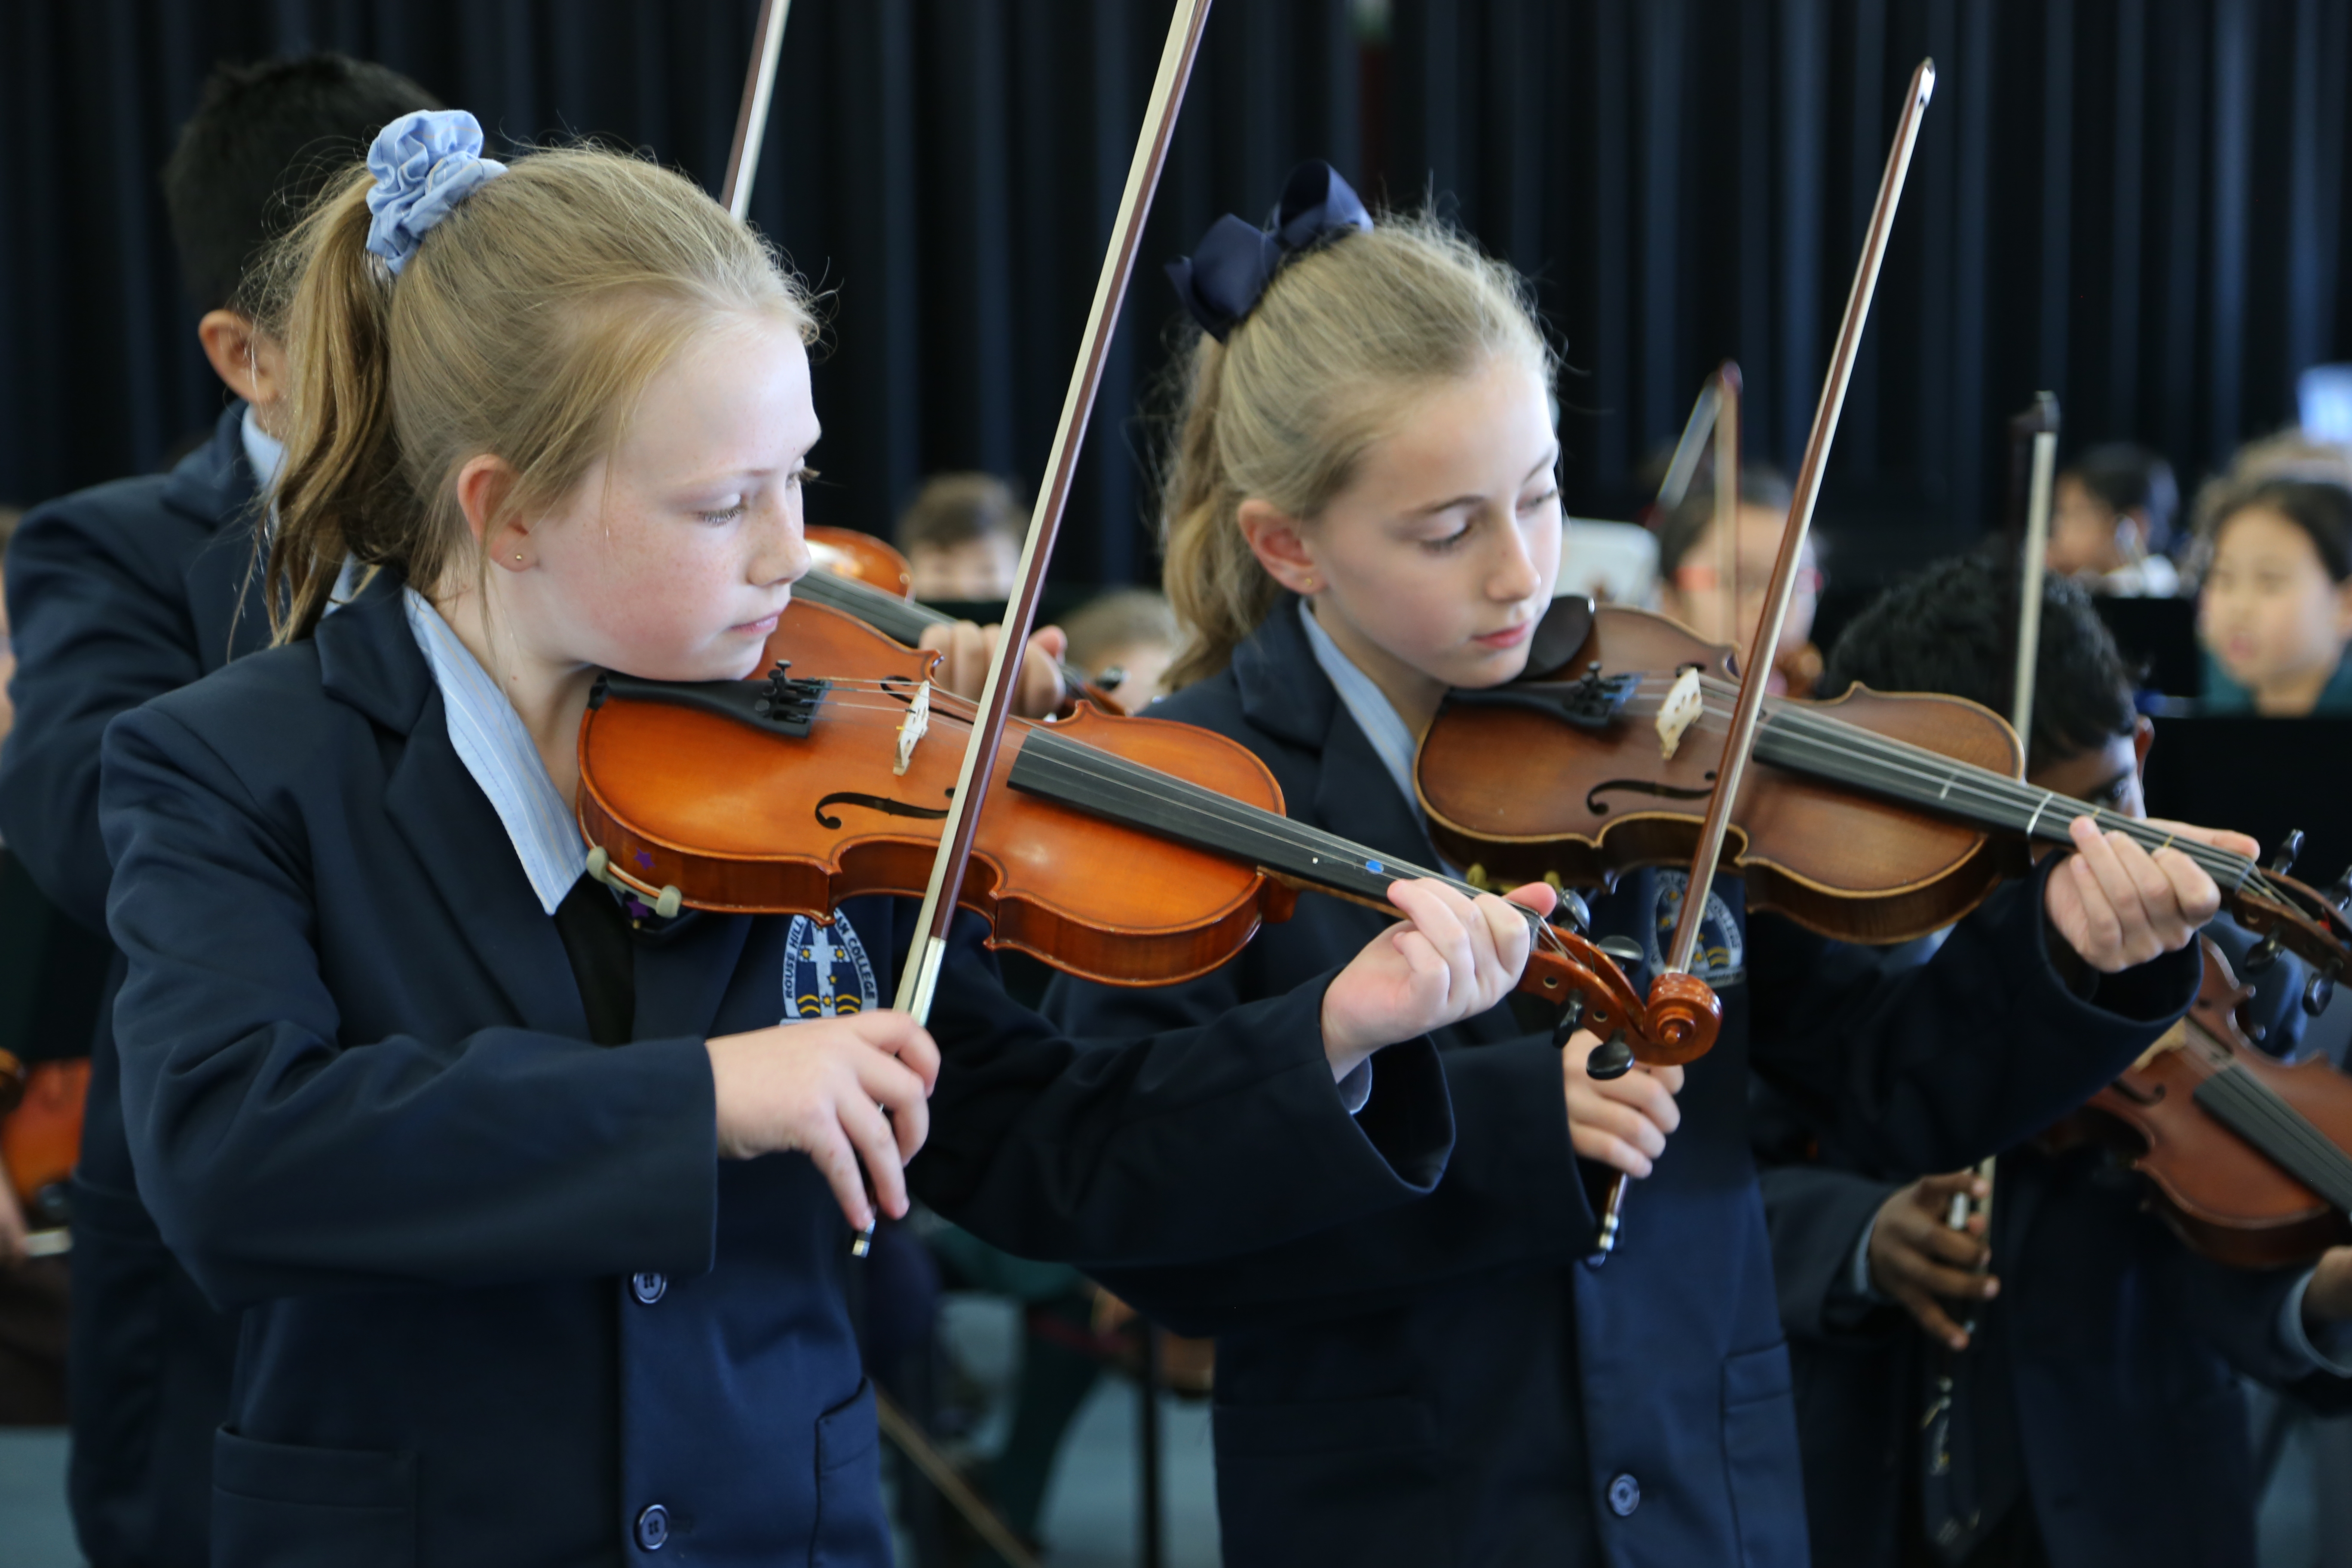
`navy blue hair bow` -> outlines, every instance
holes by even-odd
[[[1268,228],[1261,229],[1229,213],[1216,220],[1190,257],[1169,263],[1166,270],[1187,310],[1209,334],[1223,342],[1234,326],[1248,315],[1280,267],[1291,256],[1315,247],[1335,234],[1373,228],[1372,219],[1357,194],[1328,163],[1313,160],[1294,169],[1286,183],[1279,206]]]

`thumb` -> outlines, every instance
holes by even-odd
[[[1512,889],[1504,895],[1506,900],[1529,910],[1539,915],[1549,915],[1558,906],[1558,892],[1547,883],[1534,882]]]

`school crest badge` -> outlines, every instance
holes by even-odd
[[[1744,933],[1721,895],[1710,888],[1693,966],[1697,977],[1717,987],[1744,980]],[[1688,885],[1687,872],[1662,869],[1654,874],[1655,901],[1646,942],[1648,963],[1654,972],[1663,966],[1665,951],[1671,945]]]
[[[838,916],[829,927],[804,916],[795,916],[789,929],[782,973],[783,1022],[859,1014],[873,1009],[878,1003],[877,983],[866,949],[848,918]]]

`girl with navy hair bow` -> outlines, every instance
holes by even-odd
[[[1719,1043],[1697,1063],[1597,1083],[1583,1072],[1591,1034],[1566,1047],[1500,1007],[1446,1031],[1443,1064],[1462,1135],[1435,1194],[1262,1254],[1181,1271],[1110,1271],[1105,1283],[1183,1332],[1218,1334],[1215,1442],[1225,1564],[1739,1563],[1794,1568],[1808,1559],[1788,1369],[1746,1124],[1749,1058],[1843,1146],[1893,1169],[1951,1169],[2043,1126],[2111,1078],[2183,1010],[2197,984],[2189,939],[2219,902],[2215,886],[2182,855],[2147,856],[2080,823],[2074,847],[1958,925],[1931,963],[1900,973],[1766,915],[1747,920],[1736,879],[1703,890],[1705,973],[1726,1003]],[[1406,859],[1436,863],[1410,775],[1416,743],[1449,688],[1490,688],[1519,675],[1554,587],[1562,533],[1553,356],[1520,279],[1433,218],[1373,219],[1328,165],[1297,170],[1265,228],[1225,217],[1171,275],[1200,332],[1187,362],[1162,500],[1167,593],[1192,636],[1154,715],[1207,726],[1251,746],[1276,776],[1292,816]],[[1199,982],[1144,992],[1057,981],[1046,1010],[1074,1033],[1116,1036],[1199,1022],[1280,992],[1360,943],[1370,926],[1349,906],[1307,892],[1293,919]],[[1654,966],[1688,889],[1668,870],[1632,874],[1592,909],[1596,931],[1637,942]],[[1593,1268],[1596,1198],[1615,1172],[1636,1178],[1615,1256]]]
[[[677,680],[748,676],[809,560],[800,500],[819,427],[809,393],[807,298],[761,242],[680,176],[592,148],[488,161],[470,116],[434,112],[396,121],[289,242],[290,421],[267,574],[278,645],[117,721],[105,742],[102,820],[115,868],[109,923],[130,964],[116,1017],[137,1181],[167,1240],[215,1301],[246,1307],[235,1394],[215,1449],[214,1558],[233,1563],[451,1564],[639,1561],[887,1563],[874,1413],[841,1299],[850,1229],[919,1195],[999,1246],[1034,1256],[1175,1265],[1280,1241],[1427,1192],[1452,1135],[1428,1031],[1493,1005],[1525,962],[1526,921],[1498,901],[1401,885],[1408,922],[1295,987],[1220,1018],[1083,1052],[1003,996],[972,925],[959,929],[929,1033],[885,1007],[913,920],[891,900],[853,900],[832,923],[690,913],[665,920],[589,876],[572,810],[578,728],[599,669]]]

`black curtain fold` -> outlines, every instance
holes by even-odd
[[[1957,545],[1990,524],[2002,488],[2004,416],[2045,386],[2062,398],[2069,447],[2128,436],[2164,449],[2191,483],[2244,438],[2291,420],[2296,373],[2352,353],[2341,273],[2352,12],[2332,0],[1224,0],[1213,16],[1073,492],[1056,574],[1072,581],[1149,578],[1151,420],[1176,321],[1159,268],[1224,210],[1262,217],[1292,163],[1322,155],[1377,199],[1438,205],[1529,276],[1572,370],[1562,384],[1569,502],[1580,514],[1625,515],[1643,458],[1677,432],[1702,377],[1727,356],[1745,369],[1751,457],[1792,466],[1808,426],[1904,82],[1926,54],[1940,71],[1832,463],[1822,521],[1852,582]],[[795,0],[752,218],[829,297],[815,519],[881,530],[926,472],[971,466],[1036,482],[1051,437],[1160,49],[1170,0]],[[23,503],[157,464],[219,405],[173,264],[154,174],[214,60],[335,47],[403,68],[509,142],[585,134],[643,149],[716,188],[729,145],[756,5],[743,0],[15,0],[0,12],[0,498]]]

